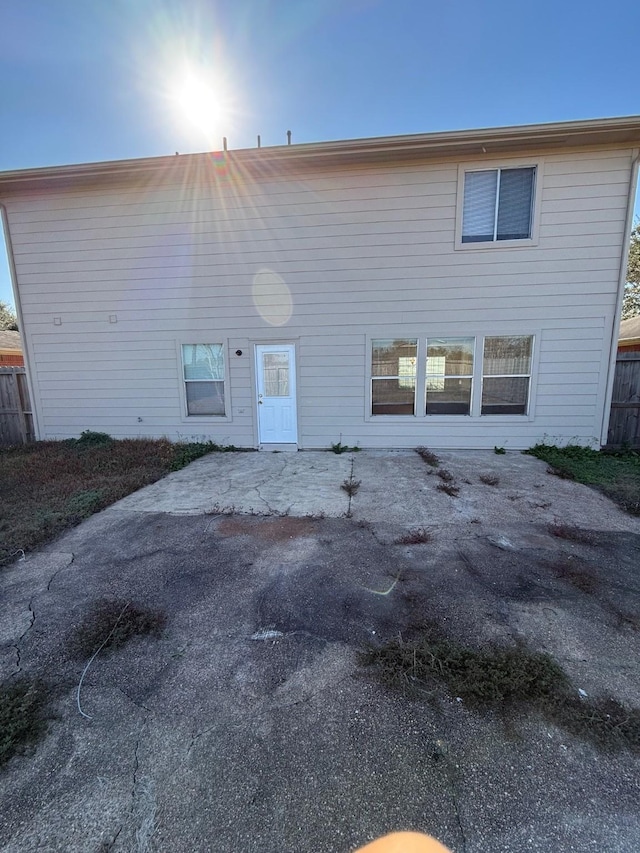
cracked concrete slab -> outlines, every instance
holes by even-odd
[[[639,761],[634,753],[606,753],[533,715],[508,719],[476,713],[444,692],[426,703],[386,689],[357,660],[363,646],[406,633],[419,620],[437,621],[462,642],[524,642],[557,658],[577,687],[592,697],[608,692],[633,707],[640,707],[639,523],[592,490],[549,476],[543,463],[519,454],[439,454],[460,490],[455,498],[437,489],[444,481],[412,452],[350,454],[214,454],[98,514],[42,550],[0,573],[3,614],[0,653],[4,679],[17,675],[44,678],[50,684],[54,712],[46,737],[0,769],[0,850],[215,851],[219,853],[345,853],[395,828],[428,831],[457,853],[614,850],[629,853],[640,848]],[[71,654],[70,639],[95,602],[107,596],[166,612],[167,626],[161,637],[137,637],[118,650],[99,652],[83,680],[81,702],[91,720],[77,713],[78,684],[87,661]],[[556,537],[549,526],[560,521],[592,531],[585,543]],[[420,526],[432,535],[423,544],[399,544],[405,533]],[[361,485],[350,501],[340,485],[352,475]],[[480,476],[498,478],[490,486]]]
[[[439,452],[440,465],[436,468],[429,466],[414,452],[401,451],[385,452],[368,451],[353,455],[354,478],[362,482],[352,506],[353,517],[369,521],[432,526],[442,534],[447,528],[454,537],[461,525],[476,524],[484,529],[500,529],[501,525],[560,523],[595,529],[639,531],[640,522],[619,509],[607,498],[589,487],[550,475],[545,462],[520,453],[496,454],[490,451]],[[450,482],[441,479],[443,470],[451,474],[451,484],[460,491],[454,498],[439,488]],[[496,480],[495,486],[483,482],[482,477]]]
[[[324,452],[284,453],[217,453],[201,458],[189,466],[138,492],[125,498],[114,506],[121,511],[169,512],[191,514],[223,512],[236,512],[268,515],[273,514],[301,516],[312,515],[339,517],[345,514],[348,508],[348,496],[338,487],[349,475],[351,464],[349,456]]]

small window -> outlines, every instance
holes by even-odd
[[[373,340],[372,345],[372,381],[371,394],[372,406],[371,410],[373,415],[415,415],[417,348],[417,340],[390,339],[388,340]]]
[[[426,384],[426,414],[456,414],[469,415],[471,407],[471,392],[473,368],[474,338],[428,338],[427,343]]]
[[[527,415],[530,385],[533,336],[485,337],[484,346],[482,400],[481,415]]]
[[[182,348],[183,374],[188,415],[202,415],[225,416],[224,370],[224,352],[222,344],[184,344]]]
[[[287,397],[290,395],[289,384],[289,352],[264,352],[262,355],[262,364],[264,387],[264,393],[266,397]]]
[[[534,166],[521,168],[471,171],[465,173],[462,233],[462,243],[487,242],[530,239],[532,235],[533,206],[536,170]]]

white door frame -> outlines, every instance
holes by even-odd
[[[281,446],[288,449],[297,448],[298,437],[297,420],[296,344],[290,343],[274,343],[254,344],[254,355],[256,390],[256,421],[258,444],[259,448],[277,449]],[[288,373],[287,394],[269,396],[265,386],[262,356],[265,354],[286,352],[288,356]]]

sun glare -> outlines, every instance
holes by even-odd
[[[220,141],[223,136],[230,133],[233,116],[233,102],[225,79],[203,69],[187,68],[173,80],[170,86],[170,96],[178,122],[189,124],[190,128],[206,138],[207,142]]]

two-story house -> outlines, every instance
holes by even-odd
[[[38,438],[64,438],[88,429],[124,436],[166,436],[174,440],[204,438],[248,448],[327,448],[333,441],[362,447],[525,448],[539,441],[598,443],[605,442],[640,145],[640,117],[284,146],[0,173],[0,197]]]

